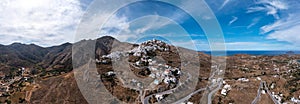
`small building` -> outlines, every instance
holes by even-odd
[[[225,96],[227,95],[228,91],[229,91],[231,90],[231,86],[227,84],[226,84],[221,91],[221,94]]]
[[[255,78],[260,81],[261,80],[263,80],[259,77]]]
[[[115,74],[115,72],[111,71],[107,72],[107,75],[110,76],[116,75]]]
[[[149,76],[149,77],[154,78],[155,78],[155,74],[151,73]]]
[[[155,97],[157,100],[158,101],[159,101],[163,99],[163,95],[155,95]]]
[[[238,81],[245,82],[249,82],[249,79],[245,78],[239,78]]]
[[[157,85],[161,82],[157,79],[155,79],[153,83],[156,85]]]

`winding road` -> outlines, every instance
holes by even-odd
[[[193,92],[185,97],[173,103],[176,104],[181,103],[186,101],[190,99],[193,95],[200,92],[201,91],[203,91],[207,88],[203,88],[199,89],[194,92]]]

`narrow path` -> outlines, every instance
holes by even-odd
[[[258,89],[256,98],[250,103],[253,104],[257,104],[257,103],[261,96],[261,91],[263,86],[263,82],[260,82],[260,85]]]
[[[258,92],[256,97],[252,102],[251,104],[257,104],[258,101],[261,96],[261,90],[266,90],[268,94],[274,103],[275,104],[279,104],[279,103],[274,97],[273,95],[272,97],[272,95],[268,89],[266,85],[266,82],[264,81],[263,80],[260,84],[260,86],[257,92]]]
[[[279,103],[272,95],[268,89],[266,85],[266,84],[265,80],[263,83],[264,83],[265,90],[266,90],[268,94],[272,99],[272,100],[275,104],[279,104]]]
[[[208,98],[207,103],[210,104],[212,103],[212,98],[213,94],[215,94],[221,87],[223,83],[221,82],[224,80],[220,80],[218,87],[216,88],[208,94]]]

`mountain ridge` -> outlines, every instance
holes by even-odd
[[[67,63],[69,64],[67,68],[70,71],[72,67],[71,61],[72,52],[72,48],[73,44],[77,44],[83,42],[84,40],[81,41],[77,42],[72,44],[72,43],[67,42],[60,45],[52,46],[48,47],[44,47],[34,44],[25,44],[16,42],[9,45],[4,45],[0,44],[0,53],[1,55],[0,60],[0,64],[3,64],[7,66],[5,68],[1,67],[0,66],[0,70],[5,72],[8,75],[9,71],[4,69],[15,70],[21,67],[40,68],[45,68],[48,70],[52,69],[48,67],[53,67],[62,68],[59,66],[57,66],[57,64],[66,65]],[[96,40],[98,44],[100,44],[100,48],[104,47],[106,42],[110,41],[111,40],[117,40],[114,38],[109,36],[105,36],[97,39]],[[103,41],[104,43],[100,42]]]

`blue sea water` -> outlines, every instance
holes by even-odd
[[[213,55],[211,51],[202,51],[200,52],[204,52],[204,53],[216,56],[230,56],[238,54],[242,54],[255,55],[265,55],[274,56],[278,55],[291,54],[300,54],[300,51],[226,51],[224,55],[224,52],[219,51],[215,51],[214,50]]]

